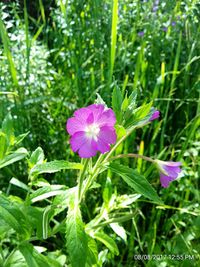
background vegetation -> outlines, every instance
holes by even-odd
[[[138,214],[123,225],[126,231],[127,240],[123,240],[108,228],[106,232],[116,240],[120,252],[119,256],[114,256],[99,242],[98,247],[101,252],[100,259],[107,266],[198,266],[199,262],[198,257],[200,249],[199,166],[198,155],[200,147],[199,132],[200,119],[199,114],[200,74],[199,70],[200,48],[200,2],[195,0],[173,1],[169,0],[157,1],[119,1],[117,10],[117,1],[100,0],[76,1],[59,0],[53,1],[40,0],[36,1],[1,1],[0,6],[0,122],[11,112],[13,119],[13,126],[16,136],[27,133],[22,142],[27,151],[19,151],[29,158],[28,165],[26,160],[7,166],[0,165],[0,189],[5,195],[4,203],[13,200],[19,205],[25,197],[23,189],[10,182],[13,177],[27,185],[27,174],[31,166],[30,155],[39,145],[44,151],[45,157],[48,161],[56,159],[79,161],[78,156],[74,155],[69,146],[69,137],[65,130],[66,120],[72,115],[74,110],[95,102],[97,92],[110,107],[113,88],[119,87],[126,96],[136,90],[138,105],[152,100],[154,105],[161,113],[161,118],[145,128],[138,130],[128,138],[121,149],[123,152],[138,153],[165,160],[180,160],[183,165],[183,177],[173,183],[166,190],[160,187],[158,173],[146,163],[140,160],[124,160],[131,168],[135,168],[145,176],[157,190],[165,205],[160,207],[145,200],[134,201],[132,208]],[[0,258],[1,266],[28,266],[21,258],[20,254],[12,249],[19,244],[12,229],[1,225],[2,219],[0,215]],[[68,263],[65,245],[65,234],[63,228],[58,232],[46,239],[31,240],[32,245],[45,249],[43,254],[52,259],[52,267],[57,260],[63,266]],[[102,205],[102,195],[106,180],[103,175],[99,182],[103,187],[93,189],[88,195],[83,210],[84,218],[86,222],[95,216],[96,212]],[[75,185],[74,171],[63,171],[56,174],[49,174],[42,176],[51,184],[60,184],[70,187]],[[176,260],[167,258],[154,261],[136,260],[133,255],[146,255],[195,255],[195,259]],[[112,192],[123,194],[131,193],[125,184],[119,182],[119,177],[112,175]],[[11,151],[17,147],[21,137],[7,145]],[[67,211],[63,211],[55,218],[59,222],[64,220]],[[20,264],[13,261],[12,252],[22,260]],[[4,129],[2,125],[1,138],[1,159],[3,158],[2,147]],[[45,205],[41,202],[38,211]],[[21,246],[20,252],[23,254],[23,243]],[[30,211],[30,218],[33,211],[37,212],[37,209]]]

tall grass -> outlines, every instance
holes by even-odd
[[[15,125],[18,132],[30,131],[29,138],[24,140],[27,148],[32,149],[41,145],[49,159],[75,157],[70,150],[65,129],[66,120],[76,108],[93,103],[98,92],[108,104],[111,99],[111,87],[118,86],[122,89],[124,96],[136,91],[138,96],[137,102],[141,103],[152,100],[154,105],[161,113],[160,121],[155,122],[143,130],[139,130],[129,138],[121,149],[125,152],[135,152],[168,160],[182,160],[184,177],[172,184],[169,189],[160,189],[158,176],[153,167],[142,161],[129,161],[130,166],[145,174],[146,178],[157,188],[165,204],[162,208],[146,201],[138,202],[133,208],[137,210],[137,216],[125,225],[128,237],[127,245],[118,239],[121,253],[118,257],[107,256],[107,266],[198,266],[198,262],[187,259],[182,262],[165,259],[158,261],[135,261],[134,255],[144,254],[155,255],[168,255],[177,254],[192,255],[200,252],[199,239],[200,235],[199,204],[199,166],[198,155],[200,147],[199,142],[200,110],[199,97],[200,81],[199,70],[200,46],[199,5],[198,1],[160,1],[157,11],[153,11],[154,1],[99,1],[56,1],[56,5],[52,7],[50,14],[46,16],[45,1],[39,0],[38,7],[40,11],[38,17],[31,17],[27,10],[32,1],[24,1],[23,13],[18,5],[10,6],[1,4],[0,29],[1,42],[0,47],[0,87],[0,119],[2,119],[9,109],[15,117]],[[84,209],[86,218],[95,216],[95,209],[102,201],[97,187],[88,199]],[[1,175],[6,184],[6,175],[17,174],[15,166],[9,170],[5,168]],[[54,177],[53,183],[58,180],[66,184],[65,174]],[[112,177],[113,185],[119,184],[117,178]],[[69,185],[73,184],[73,176],[69,176]],[[125,194],[127,189],[122,185],[120,189]]]

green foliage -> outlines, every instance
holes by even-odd
[[[28,155],[28,151],[24,148],[20,148],[13,151],[13,147],[14,149],[16,145],[21,142],[26,135],[22,135],[15,138],[13,126],[13,122],[11,114],[9,113],[5,118],[2,123],[2,127],[0,131],[0,169],[13,163],[22,159]]]
[[[77,208],[77,203],[74,203],[74,199],[72,199],[73,203],[70,203],[66,224],[66,234],[67,246],[72,266],[75,267],[81,265],[81,266],[85,266],[87,258],[88,250],[88,239],[84,229],[84,225],[82,220],[80,211],[78,207]]]
[[[109,237],[109,236],[104,233],[100,232],[96,232],[94,235],[94,238],[98,240],[104,244],[112,253],[118,255],[119,253],[118,247],[117,246],[113,239]]]
[[[5,221],[5,223],[9,225],[10,227],[16,231],[16,233],[20,235],[22,239],[26,239],[30,237],[30,230],[28,222],[27,223],[26,218],[25,216],[20,208],[20,205],[17,205],[17,203],[13,203],[3,196],[0,196],[0,215],[1,219]]]
[[[0,175],[0,266],[7,267],[54,266],[134,266],[199,266],[199,239],[200,235],[199,208],[199,130],[200,120],[199,89],[200,17],[198,1],[155,1],[53,1],[40,0],[33,1],[5,1],[0,4]],[[177,160],[182,162],[183,170],[180,178],[175,181],[166,189],[160,189],[158,174],[155,169],[142,159],[120,158],[118,163],[111,162],[107,154],[101,156],[98,165],[95,158],[90,161],[82,182],[81,200],[78,204],[77,192],[83,167],[69,147],[68,136],[65,130],[66,121],[76,109],[94,103],[97,94],[96,103],[102,103],[113,108],[117,118],[116,128],[118,140],[123,140],[112,153],[113,157],[120,154],[135,153],[147,155],[164,160]],[[173,251],[174,255],[189,255],[195,259],[173,260],[168,257],[157,261],[135,261],[134,255],[171,255]],[[152,106],[161,111],[160,121],[148,122],[153,112]],[[71,196],[75,196],[76,209],[71,202]]]
[[[57,161],[56,159],[55,161],[43,163],[44,164],[36,164],[30,171],[30,173],[31,175],[36,174],[48,173],[52,173],[57,172],[64,169],[82,169],[82,164],[78,163],[73,163],[61,160]]]
[[[140,175],[136,170],[133,170],[130,168],[117,163],[112,163],[108,165],[111,171],[121,176],[124,181],[132,188],[138,193],[143,195],[151,200],[156,201],[154,202],[162,203],[156,192],[144,176]]]

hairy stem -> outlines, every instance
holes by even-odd
[[[110,162],[112,160],[123,158],[131,158],[129,157],[134,158],[140,158],[150,162],[154,163],[155,161],[149,157],[144,156],[142,155],[131,153],[127,153],[129,154],[122,154],[109,158]]]
[[[88,165],[90,159],[88,158],[87,158],[84,163],[83,171],[82,169],[80,172],[80,174],[78,180],[78,203],[80,202],[81,198],[81,192],[82,190],[84,177],[87,169]]]

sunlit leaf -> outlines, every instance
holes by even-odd
[[[146,178],[137,172],[137,171],[130,168],[126,166],[124,166],[118,163],[112,163],[114,162],[110,163],[109,167],[111,171],[117,174],[133,189],[138,193],[143,195],[143,196],[148,198],[158,203],[162,203],[155,190],[154,189],[146,179]]]

